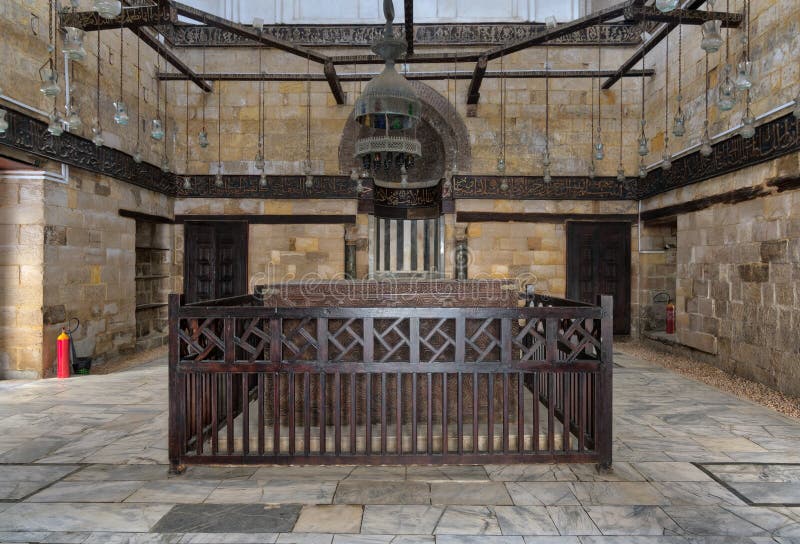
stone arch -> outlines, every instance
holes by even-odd
[[[459,113],[447,99],[430,86],[419,81],[410,81],[417,94],[421,104],[421,122],[434,131],[440,142],[430,142],[433,149],[444,149],[445,159],[443,165],[452,165],[454,155],[458,152],[456,163],[460,173],[469,172],[471,165],[471,149],[468,130]],[[357,129],[352,110],[344,127],[340,140],[339,151],[339,166],[341,174],[349,174],[354,163],[353,158]],[[422,141],[424,155],[427,142]]]

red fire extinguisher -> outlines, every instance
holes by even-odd
[[[671,295],[666,292],[660,292],[653,297],[654,302],[666,302],[666,334],[675,334],[675,325],[676,311],[675,306],[672,302]]]
[[[62,328],[62,331],[57,339],[57,378],[70,378],[70,337],[67,333],[66,328]]]

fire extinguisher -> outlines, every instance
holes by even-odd
[[[76,358],[74,345],[72,341],[72,333],[78,329],[80,323],[77,318],[71,318],[69,322],[75,321],[77,322],[74,328],[70,329],[63,327],[61,332],[57,339],[57,378],[69,378],[72,364]]]
[[[669,293],[661,292],[654,297],[654,302],[662,302],[664,301],[663,297],[666,297],[666,334],[675,334],[675,324],[676,310]],[[661,300],[658,299],[662,296]]]
[[[61,332],[57,339],[57,376],[59,379],[64,378],[70,378],[70,337],[67,333],[66,328],[62,328]]]

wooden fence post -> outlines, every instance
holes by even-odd
[[[168,454],[170,465],[169,474],[180,474],[184,472],[185,468],[181,462],[185,444],[184,435],[185,419],[186,415],[183,409],[185,405],[185,377],[178,372],[178,365],[180,357],[180,347],[178,335],[179,325],[178,313],[181,302],[181,294],[169,294],[168,305],[169,352],[168,363]]]
[[[599,458],[597,467],[604,472],[610,470],[612,465],[613,419],[612,409],[613,389],[613,297],[608,295],[599,295],[597,301],[602,310],[601,319],[601,343],[600,358],[601,362],[597,382],[597,416],[598,420],[596,432],[596,445]]]

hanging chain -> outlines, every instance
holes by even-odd
[[[601,130],[602,113],[601,104],[601,84],[600,80],[601,76],[600,74],[601,68],[601,45],[600,38],[598,33],[597,42],[597,62],[598,78],[597,85],[598,83],[597,94],[597,113],[598,117],[597,124],[597,130],[598,140],[600,140]]]
[[[454,73],[454,82],[453,84],[454,88],[453,92],[454,96],[453,104],[455,120],[454,118],[453,123],[455,126],[455,122],[458,118],[458,55],[454,55],[454,65],[453,69]],[[457,167],[457,163],[459,152],[459,142],[457,138],[454,139],[455,145],[455,153],[452,167],[454,171]]]
[[[157,60],[156,71],[156,76],[155,76],[157,100],[156,101],[156,119],[160,119],[160,92],[161,82],[158,78],[158,73],[160,73],[160,55],[155,56]]]
[[[621,168],[623,159],[623,117],[624,113],[623,102],[623,80],[621,77],[620,82],[619,97],[619,124],[620,128],[619,133],[619,162]]]
[[[163,136],[164,144],[164,159],[167,160],[167,140],[169,139],[168,132],[168,83],[169,82],[165,81],[164,86],[164,115],[163,124],[164,138]]]
[[[100,32],[97,33],[96,58],[96,63],[97,67],[96,74],[96,112],[98,130],[102,127],[100,111],[100,76],[101,72],[100,53]]]
[[[307,58],[307,73],[308,75],[306,81],[306,159],[307,163],[305,167],[310,168],[311,160],[311,132],[310,128],[311,120],[311,99],[310,76],[310,54]]]
[[[549,154],[549,91],[550,87],[549,74],[549,46],[546,45],[545,49],[546,53],[545,65],[545,69],[546,111],[546,131],[545,152]]]
[[[189,167],[189,83],[188,78],[185,83],[186,103],[186,145],[185,154],[186,170],[188,173]]]
[[[202,111],[202,131],[205,132],[206,130],[206,93],[204,92],[202,96],[203,100]],[[204,75],[206,72],[206,47],[204,46],[202,50],[202,69]]]
[[[708,121],[708,103],[709,81],[709,55],[710,54],[706,53],[705,58],[705,97],[704,95],[705,123],[707,127]]]
[[[48,41],[49,56],[50,66],[52,70],[56,70],[55,61],[56,63],[55,50],[55,45],[53,37],[54,35],[54,4],[53,0],[50,0],[48,4]]]
[[[665,42],[665,91],[664,122],[665,148],[667,147],[669,140],[669,122],[668,118],[669,114],[669,36],[667,35]]]
[[[223,82],[221,80],[217,83],[219,84],[218,95],[218,110],[217,114],[218,120],[218,168],[222,167],[221,166],[221,131],[222,117],[221,102],[223,85],[222,84]]]
[[[731,28],[729,24],[730,20],[730,0],[726,0],[726,10],[725,21],[727,25],[726,28],[726,46],[725,57],[726,67],[729,63],[730,39]]]
[[[141,105],[141,66],[140,43],[140,39],[137,34],[137,114],[136,118],[137,132],[137,142],[136,149],[139,150],[141,126],[141,115],[140,111]]]
[[[679,15],[678,34],[678,102],[678,113],[681,114],[682,92],[682,15],[683,14]]]
[[[119,100],[122,104],[123,100],[123,62],[124,40],[124,28],[122,25],[120,28],[120,55],[119,62],[120,68],[119,72],[120,96]]]
[[[263,68],[263,47],[259,43],[258,61],[259,71],[259,82],[258,86],[259,92],[259,106],[258,110],[259,122],[259,129],[258,146],[259,154],[261,157],[263,153],[264,137],[264,121],[263,117],[264,103],[264,91]]]
[[[505,95],[506,91],[504,65],[504,55],[500,56],[501,63],[500,88],[501,94],[501,158],[505,164],[506,152],[506,141],[505,102]]]

